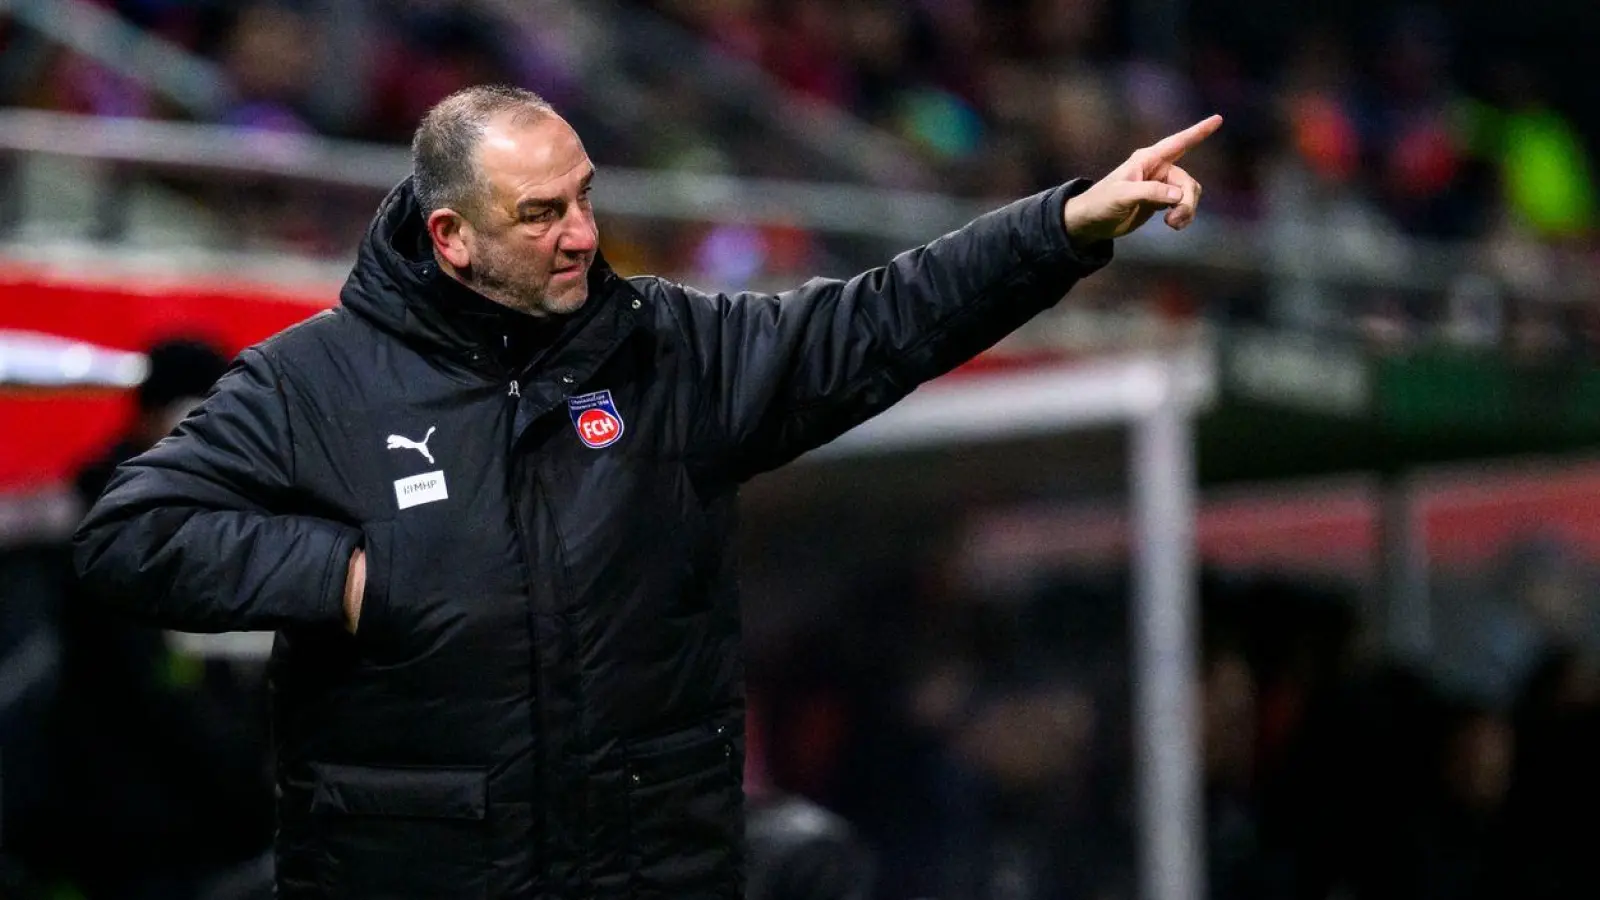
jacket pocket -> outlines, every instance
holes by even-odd
[[[483,900],[487,892],[487,774],[483,769],[393,768],[313,763],[315,785],[310,808],[315,833],[320,834],[326,868],[324,880],[332,896],[394,900]]]
[[[736,898],[743,850],[742,749],[730,726],[709,723],[629,745],[625,754],[633,896],[639,900],[693,896]]]
[[[395,555],[393,521],[382,521],[363,524],[363,550],[366,560],[366,580],[355,634],[359,638],[371,638],[382,631],[383,614],[390,606],[393,587],[393,571]]]

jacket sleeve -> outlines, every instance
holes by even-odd
[[[75,564],[87,597],[154,625],[185,631],[275,630],[284,626],[342,623],[344,584],[349,558],[361,539],[358,529],[316,517],[284,514],[293,481],[292,433],[286,402],[270,361],[259,350],[245,350],[203,403],[167,439],[121,466],[74,534]]]
[[[924,246],[900,254],[885,266],[846,280],[817,280],[782,294],[708,294],[675,285],[668,286],[703,384],[701,430],[709,430],[714,460],[742,480],[790,461],[890,407],[919,385],[971,359],[1056,302],[1079,280],[1111,260],[1111,242],[1078,249],[1067,238],[1063,218],[1065,199],[1090,185],[1081,179],[1006,206]]]

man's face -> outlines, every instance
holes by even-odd
[[[488,191],[481,208],[472,215],[461,233],[468,262],[456,268],[465,282],[492,299],[534,316],[575,313],[587,300],[587,275],[598,246],[598,229],[588,196],[595,170],[574,130],[554,113],[520,121],[510,114],[503,114],[490,121],[478,150],[478,166]]]

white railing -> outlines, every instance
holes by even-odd
[[[562,0],[475,0],[476,8],[507,28],[535,35],[553,15],[583,18],[593,45],[588,53],[574,54],[589,101],[626,117],[649,102],[648,87],[666,77],[687,78],[706,99],[757,124],[774,138],[804,148],[844,172],[881,182],[926,183],[929,174],[921,164],[907,156],[902,140],[827,104],[811,102],[788,90],[754,64],[733,57],[648,9],[628,8],[611,0],[566,5]],[[37,32],[45,41],[69,48],[202,118],[213,118],[238,97],[232,78],[215,62],[138,27],[108,9],[85,0],[0,0],[0,12]],[[362,14],[349,15],[349,3],[343,12],[326,5],[319,13],[358,22]],[[617,63],[621,52],[642,71],[631,76]]]
[[[81,0],[0,0],[0,12],[128,79],[152,89],[193,113],[212,116],[234,98],[233,82],[216,65],[130,23],[101,6]]]
[[[256,131],[226,126],[131,119],[108,119],[38,111],[0,109],[0,154],[71,157],[157,170],[175,169],[221,179],[265,176],[308,185],[328,185],[382,192],[409,173],[409,158],[404,148],[305,135]],[[908,247],[955,228],[994,205],[940,194],[843,184],[606,167],[596,185],[596,207],[604,214],[673,221],[766,224],[800,227],[821,232],[874,238]],[[1407,240],[1388,243],[1381,251],[1353,242],[1335,225],[1310,221],[1267,224],[1224,221],[1212,215],[1177,237],[1159,227],[1148,228],[1118,244],[1119,259],[1343,287],[1445,292],[1461,274],[1479,268],[1474,247]],[[1560,284],[1560,300],[1590,285]]]

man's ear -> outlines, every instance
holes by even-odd
[[[458,271],[469,268],[471,257],[470,249],[472,226],[462,215],[449,208],[442,208],[430,213],[426,224],[432,243],[438,255]]]

